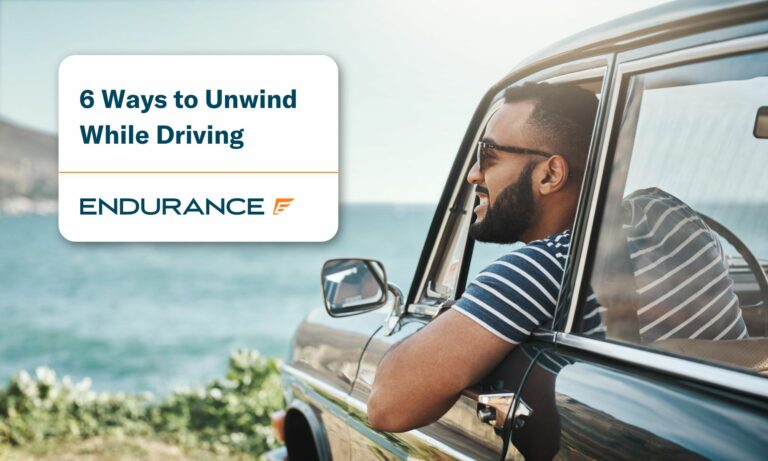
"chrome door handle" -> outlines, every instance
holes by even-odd
[[[400,321],[405,312],[405,298],[401,289],[396,284],[389,282],[387,288],[394,296],[393,307],[386,319],[383,328],[384,336],[389,336],[398,331],[400,327]]]
[[[494,424],[496,417],[496,413],[494,410],[486,408],[482,408],[477,410],[477,415],[481,422],[485,423]]]
[[[512,408],[515,398],[515,393],[493,393],[483,394],[474,389],[467,389],[462,394],[477,402],[477,415],[481,422],[489,424],[498,429],[503,429],[505,423],[507,419],[508,413]],[[533,413],[533,409],[520,398],[513,414],[513,419],[515,426],[518,426],[517,419],[530,417]]]

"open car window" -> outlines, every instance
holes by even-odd
[[[764,273],[768,259],[768,139],[760,137],[761,107],[768,105],[768,53],[760,52],[714,59],[631,75],[623,81],[620,120],[607,190],[595,251],[591,255],[586,285],[580,292],[582,308],[575,329],[585,335],[633,344],[704,361],[712,362],[758,373],[768,373],[768,282]],[[586,329],[587,319],[598,314],[602,320],[599,326]],[[585,309],[590,302],[596,302],[598,309]]]
[[[473,186],[466,181],[467,173],[474,163],[476,142],[481,138],[486,124],[492,115],[503,103],[502,90],[489,108],[470,148],[467,152],[463,170],[458,183],[454,184],[455,190],[448,212],[444,219],[443,229],[434,249],[431,263],[415,306],[408,307],[411,312],[423,312],[433,314],[436,306],[446,300],[459,298],[466,287],[458,285],[461,280],[471,281],[477,273],[496,259],[520,245],[503,245],[473,242],[469,236],[469,229],[474,219],[474,208],[477,204]],[[527,81],[558,83],[570,82],[594,92],[600,99],[607,62],[591,60],[589,68],[568,74],[563,74],[555,69],[548,69],[515,83],[520,85]],[[597,62],[604,65],[598,67],[591,67]]]
[[[498,258],[507,253],[523,246],[522,242],[503,245],[492,243],[473,241],[473,250],[469,263],[467,283],[470,283],[481,271]],[[553,81],[564,82],[570,82],[595,93],[596,97],[600,100],[603,81],[603,77],[581,79],[577,78],[568,80],[567,76],[561,76]]]

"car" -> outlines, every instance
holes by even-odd
[[[279,421],[286,448],[281,454],[291,460],[440,459],[765,459],[768,448],[768,207],[768,3],[761,1],[669,3],[598,26],[554,45],[522,63],[485,93],[463,137],[432,221],[410,289],[406,293],[386,278],[385,262],[363,259],[328,260],[321,271],[325,310],[320,305],[297,327],[288,359],[281,369],[288,408]],[[536,331],[479,384],[465,390],[450,410],[436,423],[403,433],[378,432],[367,422],[367,403],[379,362],[391,347],[432,321],[445,301],[458,298],[475,273],[502,253],[499,247],[487,248],[467,237],[476,200],[473,188],[465,179],[488,117],[500,106],[505,88],[527,82],[568,82],[593,91],[600,101],[565,269],[552,328]],[[641,285],[634,256],[621,229],[622,214],[636,191],[656,191],[670,197],[698,223],[696,234],[708,236],[706,247],[726,256],[706,266],[724,269],[711,275],[688,261],[667,264],[693,237],[675,227],[655,247],[651,262],[663,270],[664,290]],[[598,297],[605,333],[585,331],[583,307],[590,296]],[[717,281],[726,281],[726,291],[735,295],[724,309],[709,309],[716,302],[699,296]],[[651,307],[676,326],[663,334],[649,335],[656,321],[643,318]],[[702,286],[696,295],[659,309],[693,279]],[[731,315],[720,333],[704,334],[727,314]],[[675,247],[663,246],[676,237],[684,240]],[[656,300],[642,305],[645,294],[653,293]]]

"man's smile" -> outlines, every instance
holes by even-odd
[[[478,205],[474,208],[474,212],[478,218],[484,217],[487,208],[489,203],[489,196],[488,189],[484,187],[477,185],[475,191],[477,198],[478,196],[479,201]]]

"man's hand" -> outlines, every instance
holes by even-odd
[[[392,349],[379,364],[368,404],[368,417],[371,425],[375,430],[391,432],[403,432],[432,423],[441,417],[456,401],[462,390],[478,382],[492,370],[515,346],[493,334],[460,312],[448,310],[421,330]]]

